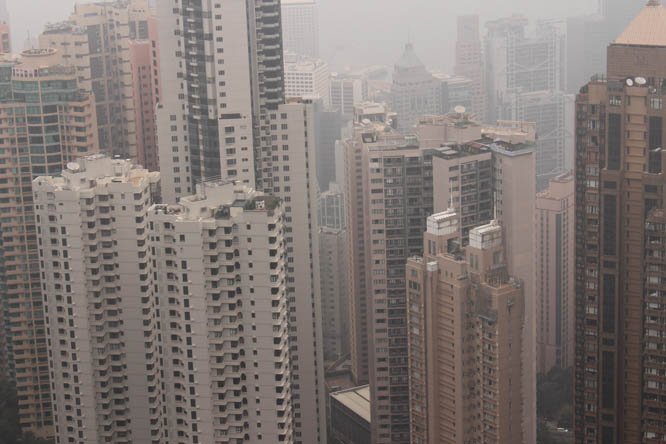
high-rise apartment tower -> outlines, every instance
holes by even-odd
[[[16,377],[21,428],[41,436],[53,436],[54,419],[52,413],[51,383],[44,317],[44,294],[40,282],[38,244],[32,192],[32,181],[35,177],[47,174],[59,175],[66,164],[82,156],[97,153],[99,148],[94,97],[80,88],[75,68],[60,65],[57,49],[35,49],[22,52],[20,60],[0,63],[1,78],[0,89],[0,117],[3,129],[0,135],[3,147],[0,154],[4,167],[0,169],[3,189],[0,210],[3,214],[3,241],[6,284],[7,318],[9,362]]]
[[[576,105],[576,287],[575,396],[575,438],[577,443],[651,443],[666,439],[664,416],[666,393],[663,364],[666,359],[663,343],[663,312],[665,297],[663,286],[663,218],[666,163],[662,151],[664,136],[664,79],[666,75],[666,11],[658,0],[650,0],[634,20],[608,48],[607,80],[594,80],[581,88]]]

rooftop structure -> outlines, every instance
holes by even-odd
[[[415,53],[413,44],[409,43],[405,45],[404,52],[394,66],[393,81],[391,88],[392,104],[392,110],[398,114],[398,129],[402,132],[410,132],[417,119],[423,115],[440,113],[441,103],[440,83],[425,67]]]
[[[646,6],[613,43],[620,45],[661,46],[666,46],[666,10],[659,0],[650,0]]]
[[[371,422],[370,387],[366,385],[336,392],[330,394],[330,416],[330,424],[332,435],[341,442],[348,444],[367,444],[371,442],[370,426]]]

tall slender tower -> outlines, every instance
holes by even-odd
[[[486,106],[486,101],[483,60],[482,47],[480,36],[479,19],[479,15],[471,15],[457,17],[457,33],[455,61],[455,74],[459,76],[466,77],[472,81],[472,107],[468,111],[475,113],[477,117],[481,122],[485,122]],[[450,110],[441,110],[445,112]]]
[[[163,360],[166,383],[166,410],[170,420],[164,425],[172,442],[223,444],[245,442],[294,443],[294,395],[291,391],[294,385],[303,382],[293,378],[290,366],[289,315],[284,235],[285,205],[278,198],[266,196],[238,183],[222,182],[200,184],[196,195],[184,198],[176,205],[159,205],[151,208],[148,220],[151,228],[154,274],[158,281]]]
[[[409,314],[411,443],[427,443],[457,444],[469,442],[528,443],[522,435],[521,422],[523,417],[522,386],[522,352],[525,289],[520,280],[511,277],[503,247],[502,228],[496,221],[470,229],[470,243],[462,249],[457,213],[452,209],[428,217],[424,243],[424,256],[410,258],[407,264],[407,286]]]
[[[650,443],[666,439],[663,419],[666,395],[663,364],[666,360],[663,339],[665,335],[663,317],[664,308],[663,221],[666,163],[662,148],[664,137],[664,79],[666,75],[666,11],[659,0],[651,0],[608,49],[608,80],[594,80],[581,88],[576,105],[576,258],[575,437],[577,443],[597,442],[610,443]]]
[[[2,82],[0,86],[0,117],[3,129],[0,138],[4,147],[0,154],[4,167],[0,169],[3,180],[0,210],[3,214],[3,240],[6,284],[7,319],[9,362],[16,375],[16,385],[19,398],[20,427],[41,436],[54,436],[50,374],[53,370],[49,368],[43,292],[40,280],[38,246],[31,182],[33,178],[47,174],[58,175],[66,164],[82,156],[98,153],[95,106],[92,95],[79,89],[75,68],[58,65],[57,49],[36,49],[23,52],[18,62],[0,62]]]
[[[159,287],[151,266],[151,234],[147,218],[160,174],[133,167],[132,162],[92,155],[68,166],[61,177],[41,176],[33,182],[40,249],[42,280],[48,337],[56,443],[81,442],[133,442],[156,443],[167,438],[163,397],[166,386],[162,379],[170,374],[161,367],[166,360],[160,353],[161,347],[158,315],[160,307],[154,290]]]
[[[220,2],[203,2],[199,0],[183,0],[181,9],[168,2],[158,2],[162,80],[162,99],[157,114],[163,198],[169,204],[194,192],[196,184],[223,179],[235,180],[284,200],[288,290],[290,356],[295,384],[292,388],[294,419],[294,440],[296,444],[325,443],[325,403],[319,278],[319,233],[316,213],[318,187],[316,177],[316,130],[315,105],[309,101],[296,99],[285,102],[280,5],[279,0],[232,0]]]
[[[537,372],[545,374],[555,366],[566,369],[574,364],[575,286],[575,271],[574,256],[575,252],[574,178],[571,173],[564,173],[550,180],[548,188],[536,195],[535,228],[535,289],[537,324]]]
[[[347,171],[345,197],[347,206],[345,210],[349,231],[350,259],[350,306],[352,326],[352,373],[357,383],[365,378],[370,381],[372,442],[376,444],[396,444],[409,443],[409,416],[406,301],[405,292],[405,262],[409,256],[421,254],[425,219],[432,211],[432,153],[428,150],[421,150],[415,137],[400,135],[387,124],[387,114],[378,112],[374,117],[358,112],[366,117],[357,119],[352,139],[345,143],[345,164],[358,165]]]

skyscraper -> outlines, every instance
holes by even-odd
[[[354,106],[367,100],[368,96],[368,87],[367,80],[361,77],[348,76],[336,73],[331,73],[330,83],[331,107],[340,111],[347,119],[351,119],[354,114]]]
[[[134,117],[136,125],[136,163],[145,167],[151,171],[157,171],[159,167],[156,120],[156,109],[160,101],[161,93],[161,83],[159,49],[158,30],[157,18],[153,14],[147,19],[148,34],[142,38],[131,41],[129,47],[130,67],[132,71],[132,94],[134,101]]]
[[[488,111],[486,119],[490,122],[505,118],[505,110],[507,97],[510,93],[549,90],[564,90],[565,86],[564,37],[556,25],[549,23],[540,23],[532,37],[526,34],[528,20],[520,14],[492,21],[487,23],[488,32],[485,39],[485,75]]]
[[[3,128],[0,138],[3,146],[0,154],[4,167],[0,169],[3,180],[0,210],[3,214],[3,241],[6,287],[7,320],[9,361],[15,374],[19,403],[19,416],[22,429],[43,436],[53,436],[54,430],[44,307],[44,295],[40,284],[38,244],[31,181],[38,176],[48,174],[59,174],[67,163],[86,155],[98,152],[95,106],[93,95],[80,89],[75,68],[58,65],[59,56],[56,49],[34,49],[22,53],[18,62],[0,62],[0,117]]]
[[[456,225],[460,219],[453,208],[428,218],[423,257],[410,258],[407,264],[408,320],[409,338],[411,443],[445,443],[456,444],[469,442],[530,443],[522,434],[523,409],[522,394],[524,324],[527,313],[524,308],[525,289],[520,280],[513,278],[507,265],[503,244],[502,228],[496,221],[469,230],[470,243],[461,249],[460,231]]]
[[[549,186],[536,196],[535,231],[535,278],[537,329],[537,372],[546,374],[552,367],[568,368],[574,364],[575,304],[575,269],[574,258],[575,252],[574,176],[570,173],[565,173],[550,180]]]
[[[521,280],[525,296],[522,347],[521,393],[523,406],[522,415],[522,440],[527,443],[536,441],[536,304],[534,296],[534,228],[532,216],[535,210],[535,128],[534,124],[515,122],[499,122],[499,126],[483,128],[480,139],[442,147],[433,158],[434,198],[434,211],[440,213],[451,207],[460,215],[461,247],[471,241],[471,232],[474,227],[494,219],[498,221],[502,229],[503,248],[507,267],[511,275]]]
[[[536,142],[536,163],[537,191],[542,190],[547,187],[550,179],[562,173],[573,169],[574,145],[574,107],[575,97],[562,91],[552,90],[544,90],[540,91],[508,93],[505,97],[505,105],[501,119],[535,123],[538,136]]]
[[[650,0],[634,20],[608,48],[608,80],[594,80],[581,88],[576,105],[576,288],[575,438],[577,443],[597,442],[622,443],[656,442],[665,438],[663,409],[666,390],[663,381],[663,306],[662,249],[664,176],[666,165],[662,150],[664,134],[663,80],[666,76],[666,33],[666,11],[658,0]]]
[[[80,87],[95,94],[98,135],[101,153],[136,159],[138,141],[142,140],[142,135],[139,130],[147,131],[147,127],[139,125],[145,117],[135,106],[135,84],[141,81],[139,72],[135,70],[136,57],[131,53],[132,41],[158,40],[149,34],[156,29],[148,25],[152,15],[147,0],[123,0],[116,2],[77,3],[68,21],[48,25],[39,37],[39,46],[43,48],[58,48],[59,64],[76,67]]]
[[[158,18],[160,22],[160,49],[162,64],[162,100],[157,112],[163,198],[168,203],[175,203],[182,197],[192,193],[196,184],[223,179],[237,181],[282,199],[285,203],[285,241],[286,245],[290,356],[295,383],[292,387],[295,443],[325,443],[325,402],[319,276],[319,231],[316,213],[318,187],[315,171],[317,122],[313,101],[294,98],[285,103],[280,4],[279,0],[235,0],[206,4],[188,0],[182,9],[165,2],[158,2]],[[201,29],[211,30],[202,34]]]
[[[484,66],[482,42],[480,36],[479,15],[471,15],[457,17],[457,33],[455,59],[455,66],[454,70],[456,75],[470,79],[472,83],[472,89],[471,106],[468,110],[476,115],[481,122],[485,122],[486,112],[486,99],[484,73]],[[442,112],[448,112],[452,110],[443,108]],[[459,103],[453,105],[465,105]]]
[[[35,180],[35,194],[43,261],[42,268],[46,290],[56,411],[58,441],[159,443],[166,441],[218,443],[260,441],[293,443],[292,380],[290,367],[284,215],[284,204],[278,199],[228,181],[201,184],[196,195],[182,198],[178,205],[151,205],[159,174],[135,167],[130,162],[95,156],[70,165],[61,177],[41,177]]]
[[[159,308],[169,306],[158,302],[160,293],[153,290],[161,286],[166,294],[166,284],[153,278],[150,240],[153,236],[147,217],[160,174],[134,168],[130,161],[91,156],[69,164],[62,177],[40,176],[33,184],[46,322],[48,337],[50,375],[53,389],[53,408],[56,443],[81,442],[134,442],[157,443],[167,438],[164,402],[165,379],[172,375],[161,366],[167,360],[159,353],[162,348],[160,338],[168,332],[159,332]]]
[[[169,414],[167,429],[171,441],[188,443],[273,442],[295,443],[295,438],[293,405],[299,402],[291,388],[305,382],[290,361],[288,283],[285,235],[285,205],[277,198],[263,195],[244,185],[223,182],[200,184],[197,195],[183,198],[177,205],[162,205],[151,208],[148,220],[155,236],[154,242],[159,305],[166,378],[166,410]],[[308,418],[312,426],[317,419]]]
[[[10,19],[9,14],[7,8],[6,0],[0,0],[0,53],[6,53],[4,54],[12,53],[11,34]]]
[[[347,182],[345,192],[347,206],[345,210],[351,248],[350,267],[352,338],[352,374],[361,382],[367,365],[371,391],[372,429],[373,443],[409,443],[409,417],[406,302],[404,265],[408,257],[422,252],[422,242],[426,216],[432,213],[432,155],[429,150],[421,150],[415,137],[401,135],[388,126],[386,114],[382,120],[373,122],[363,118],[355,123],[353,138],[345,143],[345,165],[356,165],[346,170]]]
[[[281,0],[281,6],[282,18],[283,40],[284,50],[308,57],[319,58],[319,27],[318,6],[316,0]]]
[[[440,82],[428,71],[416,54],[412,43],[407,43],[401,58],[395,63],[391,89],[392,105],[391,110],[398,114],[398,129],[402,132],[412,131],[412,127],[421,116],[431,114],[439,114],[441,110]]]

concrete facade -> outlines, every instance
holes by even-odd
[[[243,185],[223,182],[201,184],[196,195],[182,199],[178,205],[159,205],[151,208],[148,220],[154,233],[155,263],[159,286],[160,321],[162,326],[165,373],[168,379],[166,401],[169,435],[178,442],[223,443],[245,441],[294,442],[293,384],[298,384],[291,374],[289,346],[289,315],[287,285],[284,208],[279,199],[258,193]]]
[[[60,64],[76,67],[79,83],[82,88],[93,93],[95,97],[100,149],[102,153],[136,159],[137,153],[137,141],[140,137],[137,126],[137,112],[134,99],[134,70],[131,64],[131,45],[133,41],[149,39],[149,20],[153,13],[150,9],[146,0],[124,0],[119,2],[80,3],[74,6],[74,10],[67,21],[49,25],[39,37],[39,46],[45,48],[56,48],[60,57]]]
[[[330,104],[332,108],[340,111],[347,119],[351,119],[354,114],[354,106],[360,104],[368,99],[368,89],[367,80],[360,77],[350,77],[332,72],[330,80],[330,93],[331,97]]]
[[[136,162],[151,171],[157,171],[159,167],[159,156],[157,142],[156,109],[160,101],[161,93],[161,83],[157,18],[153,16],[148,18],[148,35],[146,39],[130,41],[129,50],[130,64],[132,71],[132,79],[135,117],[137,132]]]
[[[309,59],[294,53],[286,53],[284,65],[285,73],[285,96],[290,97],[317,98],[321,99],[324,106],[328,107],[330,103],[330,84],[328,64],[324,61],[320,59]]]
[[[371,394],[372,426],[372,443],[409,443],[409,421],[407,343],[404,264],[408,256],[421,253],[425,217],[432,213],[432,154],[419,148],[416,137],[400,135],[387,124],[388,116],[357,119],[353,137],[345,144],[345,163],[352,167],[347,169],[345,195],[347,228],[349,232],[350,254],[350,304],[352,327],[352,373],[358,381],[365,377],[366,365]],[[370,116],[367,112],[371,107],[366,106],[361,116]]]
[[[323,342],[324,360],[329,361],[335,361],[349,353],[349,318],[347,285],[348,259],[349,255],[347,233],[346,229],[339,229],[322,227],[320,231],[320,272]]]
[[[319,57],[319,14],[317,0],[284,0],[281,2],[282,14],[283,44],[285,51],[290,51],[304,56],[316,58]]]
[[[554,367],[566,369],[574,365],[575,317],[575,243],[574,176],[565,173],[550,180],[549,187],[536,195],[535,230],[535,285],[537,305],[537,373],[545,374]]]
[[[413,44],[408,42],[401,57],[394,66],[391,89],[391,96],[392,100],[391,109],[398,115],[398,130],[404,133],[413,132],[413,126],[422,115],[439,114],[441,110],[440,82],[430,73],[416,55]]]
[[[33,183],[40,250],[40,261],[48,337],[50,375],[52,384],[56,442],[115,443],[139,442],[156,443],[166,439],[166,422],[162,400],[164,386],[158,316],[159,303],[153,293],[152,285],[158,285],[151,275],[148,212],[160,175],[136,168],[129,162],[99,156],[82,158],[78,163],[70,163],[61,177],[40,176]]]
[[[524,338],[524,288],[521,281],[511,277],[504,255],[502,228],[496,221],[471,229],[469,246],[460,249],[460,231],[456,225],[460,219],[453,208],[429,217],[424,242],[424,256],[410,258],[406,267],[409,314],[410,406],[412,443],[529,442],[522,434],[523,403],[521,398],[524,388],[521,382],[523,371],[522,342]]]
[[[485,90],[483,49],[480,34],[479,15],[470,15],[457,17],[457,33],[455,53],[455,66],[454,71],[457,76],[461,76],[468,79],[472,82],[472,100],[471,107],[467,110],[475,114],[480,122],[486,122],[487,100]],[[451,110],[443,109],[442,112],[448,112]]]

